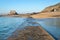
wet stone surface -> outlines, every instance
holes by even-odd
[[[22,25],[19,26],[25,27],[21,30],[20,29],[22,28],[18,28],[7,40],[53,40],[53,38],[47,34],[47,32],[42,29],[40,25],[40,24],[37,23],[35,19],[32,19],[31,18],[27,19]],[[34,21],[33,22],[33,20],[34,20]]]

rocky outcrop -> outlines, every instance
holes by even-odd
[[[9,14],[7,15],[18,15],[16,11],[15,10],[11,10]]]
[[[20,30],[16,31],[13,35],[10,35],[12,36],[7,39],[8,40],[55,40],[51,37],[53,36],[51,36],[39,26],[34,27],[32,26],[28,27],[27,26],[24,30]]]
[[[58,4],[50,6],[44,9],[42,12],[59,12],[60,10],[60,3],[58,3]]]

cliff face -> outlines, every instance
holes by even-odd
[[[60,3],[58,3],[58,4],[50,6],[44,9],[42,12],[59,12],[60,10]]]

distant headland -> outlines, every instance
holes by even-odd
[[[4,16],[8,17],[6,16],[15,17],[25,17],[38,18],[49,18],[53,17],[51,18],[56,17],[60,17],[60,3],[57,3],[57,4],[47,7],[43,10],[40,12],[34,13],[36,12],[32,13],[20,14],[18,14],[15,10],[11,10],[8,14],[4,15],[6,14],[3,15],[0,15],[0,17]]]

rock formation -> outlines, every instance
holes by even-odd
[[[10,15],[18,15],[16,11],[15,10],[11,10],[9,14]]]
[[[51,37],[53,36],[51,36],[39,26],[34,27],[36,26],[28,26],[30,27],[25,27],[25,29],[23,30],[18,30],[14,33],[12,33],[14,34],[10,36],[7,40],[55,40]]]

